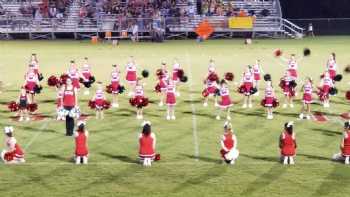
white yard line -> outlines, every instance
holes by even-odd
[[[33,143],[42,133],[47,127],[49,123],[51,120],[50,118],[49,120],[45,120],[45,121],[41,126],[39,129],[39,130],[30,140],[24,147],[24,150],[27,150]]]
[[[192,94],[193,88],[193,83],[192,79],[193,79],[192,73],[192,69],[190,61],[190,59],[188,51],[186,53],[186,58],[188,74],[188,86],[189,90],[191,106],[192,114],[192,123],[193,135],[194,151],[194,155],[196,159],[196,161],[198,161],[199,153],[199,147],[197,129],[197,122],[196,111],[195,106],[193,102],[193,92]]]

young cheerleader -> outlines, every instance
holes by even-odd
[[[170,79],[167,84],[166,89],[166,103],[168,107],[167,110],[167,114],[166,119],[168,120],[173,119],[171,120],[175,120],[175,112],[176,98],[175,93],[176,95],[176,87],[173,81],[173,80]]]
[[[160,107],[163,106],[164,100],[166,96],[167,86],[168,85],[167,83],[169,79],[169,77],[168,72],[166,68],[166,63],[162,62],[162,68],[158,70],[156,74],[157,74],[159,80],[158,84],[160,88],[160,100],[159,105]]]
[[[20,91],[20,95],[18,99],[19,107],[19,117],[20,115],[19,120],[20,122],[24,120],[29,121],[30,119],[29,114],[27,109],[28,103],[28,95],[25,89],[25,88],[22,87]]]
[[[342,152],[333,155],[332,159],[336,161],[344,161],[345,164],[350,164],[350,122],[348,121],[344,123],[344,129],[343,136],[341,141],[340,150]]]
[[[297,84],[296,83],[290,75],[288,71],[287,71],[281,79],[280,82],[279,86],[280,86],[283,92],[285,98],[284,101],[283,108],[287,108],[289,104],[290,108],[294,108],[294,104],[293,102],[295,95],[295,89]]]
[[[21,148],[14,136],[13,133],[14,130],[12,126],[10,126],[4,128],[5,137],[5,141],[6,149],[1,152],[1,157],[4,163],[7,164],[16,164],[23,163],[25,162],[24,157],[24,153]]]
[[[255,86],[256,86],[257,91],[255,95],[258,96],[259,94],[259,83],[261,79],[261,74],[262,76],[263,72],[262,68],[260,64],[260,60],[256,60],[256,62],[253,66],[252,71],[254,75]]]
[[[28,101],[29,104],[34,103],[35,88],[39,86],[39,84],[38,75],[35,73],[33,65],[32,67],[31,65],[28,71],[25,76],[25,86],[24,86],[28,94],[30,95]]]
[[[83,82],[89,82],[91,77],[93,76],[91,70],[91,66],[88,61],[88,58],[86,57],[85,56],[84,61],[85,61],[82,67],[80,73],[81,71],[81,76],[83,80]],[[89,93],[89,87],[85,87],[84,95],[89,95],[90,91]]]
[[[140,161],[143,165],[144,166],[151,166],[151,165],[155,158],[156,141],[156,137],[154,133],[151,130],[151,123],[148,121],[146,121],[142,123],[142,127],[143,127],[142,131],[139,136],[139,157]]]
[[[222,158],[225,163],[233,165],[237,159],[239,155],[239,151],[237,148],[237,140],[236,136],[233,132],[232,128],[232,124],[228,122],[225,122],[224,127],[224,133],[220,142],[221,146],[221,148],[220,153]]]
[[[265,94],[264,101],[264,107],[266,108],[267,114],[267,119],[273,119],[273,112],[274,102],[278,101],[277,100],[274,89],[272,86],[272,82],[271,81],[267,81],[266,84]]]
[[[305,81],[305,83],[302,88],[303,94],[303,105],[301,113],[299,116],[300,119],[303,119],[305,114],[306,114],[306,119],[310,119],[311,117],[311,110],[312,96],[313,90],[312,79],[309,77],[307,77]]]
[[[335,53],[331,53],[326,65],[326,68],[329,73],[331,79],[334,80],[334,76],[335,77],[337,73],[336,72],[337,70],[336,55]]]
[[[136,117],[138,119],[143,119],[143,107],[146,107],[148,104],[148,98],[144,97],[144,94],[143,85],[141,81],[141,79],[138,79],[136,83],[135,90],[134,89],[135,93],[134,96],[131,100],[130,98],[130,104],[135,107],[137,108],[137,112]]]
[[[253,91],[255,87],[254,81],[254,77],[252,72],[251,71],[250,66],[248,66],[245,70],[245,71],[242,76],[241,85],[242,89],[243,87],[244,101],[243,108],[247,108],[247,106],[250,108],[252,108],[252,99],[251,95],[254,94],[254,91]]]
[[[288,63],[287,69],[287,73],[288,71],[290,74],[290,78],[291,76],[292,80],[297,80],[298,76],[298,59],[297,61],[296,56],[295,54],[291,54],[289,59],[286,59],[282,57],[282,60]]]
[[[119,106],[117,95],[119,94],[120,80],[120,73],[119,66],[117,65],[112,65],[113,69],[111,74],[111,78],[112,94],[112,107],[114,108],[118,108]]]
[[[215,106],[218,106],[217,100],[217,96],[215,94],[218,88],[218,81],[219,79],[215,69],[214,61],[212,60],[211,59],[208,68],[208,73],[204,81],[205,87],[205,88],[202,93],[202,94],[204,97],[204,101],[203,106],[206,107],[208,106],[208,101],[210,97],[214,96],[214,100]]]
[[[66,81],[66,85],[62,87],[62,89],[63,95],[61,100],[64,110],[68,113],[64,113],[66,114],[66,117],[64,118],[66,121],[66,136],[71,136],[73,135],[74,127],[74,117],[73,113],[78,107],[78,92],[77,88],[73,86],[72,81],[69,77]]]
[[[40,76],[39,63],[37,56],[35,53],[33,53],[30,58],[29,63],[29,65],[31,68],[32,66],[35,73],[38,77],[39,79],[40,77]]]
[[[225,80],[222,80],[220,83],[220,87],[219,92],[221,99],[219,103],[219,108],[220,108],[217,116],[216,117],[217,120],[220,120],[221,118],[220,116],[221,112],[226,110],[227,114],[226,118],[227,120],[231,120],[230,113],[230,107],[232,106],[232,102],[229,93],[229,89],[228,85]]]
[[[95,102],[96,115],[96,119],[104,119],[104,104],[106,100],[103,89],[101,84],[103,83],[99,82],[98,85],[96,92],[92,100]]]
[[[132,56],[131,56],[129,61],[126,66],[126,81],[128,82],[129,88],[130,92],[129,90],[128,96],[133,96],[134,92],[132,91],[136,88],[135,87],[137,80],[137,67],[135,62]]]
[[[330,76],[329,72],[325,72],[323,78],[322,78],[320,83],[319,90],[320,90],[318,94],[319,94],[320,99],[323,104],[323,107],[328,108],[330,107],[330,99],[329,95],[330,93],[330,89],[334,87],[334,84],[332,78]]]
[[[74,157],[76,165],[83,164],[87,164],[88,162],[88,132],[85,128],[86,123],[82,121],[79,121],[77,125],[77,130],[74,134],[75,140],[75,157]]]
[[[177,60],[176,58],[174,61],[174,63],[172,73],[172,79],[175,85],[177,86],[179,83],[180,82],[179,73],[181,69],[180,65]],[[176,93],[176,96],[180,96],[180,92],[178,90]]]
[[[294,158],[296,154],[296,150],[297,146],[295,133],[293,130],[293,122],[289,122],[284,124],[284,130],[280,136],[279,145],[281,155],[280,159],[283,164],[286,165],[288,164],[292,165],[296,162],[294,162]]]
[[[77,67],[76,63],[74,62],[76,61],[72,61],[69,63],[71,63],[67,73],[72,82],[73,87],[77,89],[78,91],[80,88],[80,84],[79,80],[81,76],[81,75],[78,68]]]

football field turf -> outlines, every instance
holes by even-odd
[[[241,153],[236,165],[222,165],[219,153],[220,148],[219,141],[223,131],[224,120],[215,120],[216,111],[212,99],[207,108],[203,107],[201,94],[209,60],[213,58],[221,78],[225,72],[233,72],[237,82],[246,64],[254,64],[255,59],[261,59],[263,70],[271,75],[278,97],[282,101],[282,95],[278,83],[287,65],[273,56],[274,49],[281,48],[285,55],[296,53],[298,57],[302,57],[302,51],[306,46],[312,50],[311,56],[303,59],[299,64],[299,72],[302,77],[311,76],[317,85],[329,54],[334,51],[337,55],[338,71],[342,72],[345,66],[350,63],[350,37],[320,37],[314,39],[292,40],[255,40],[252,45],[244,45],[242,40],[210,40],[199,44],[193,40],[167,41],[161,44],[145,42],[140,43],[122,42],[117,46],[106,44],[93,45],[86,41],[0,41],[0,79],[3,83],[3,91],[0,95],[0,126],[14,125],[17,141],[25,150],[26,164],[13,166],[0,164],[0,196],[251,196],[349,196],[350,167],[330,160],[331,156],[339,151],[343,120],[339,115],[349,111],[349,103],[344,99],[345,91],[349,90],[349,76],[344,73],[342,82],[337,83],[338,95],[331,98],[331,108],[325,109],[319,104],[312,104],[312,110],[324,113],[328,121],[320,122],[312,120],[297,120],[301,107],[301,94],[298,94],[295,109],[277,107],[274,120],[266,120],[264,109],[260,106],[261,96],[254,97],[254,107],[250,109],[241,109],[243,97],[236,92],[237,88],[234,83],[230,83],[232,99],[238,103],[231,108],[232,124],[238,139],[238,148]],[[151,168],[145,168],[137,163],[138,142],[137,137],[141,129],[141,121],[135,119],[135,110],[130,105],[126,94],[119,96],[120,108],[106,111],[105,120],[95,120],[93,111],[86,105],[93,95],[84,96],[81,91],[79,96],[81,112],[88,114],[87,127],[90,133],[89,144],[89,165],[77,166],[70,162],[74,149],[73,138],[65,136],[64,122],[55,121],[55,90],[47,86],[46,81],[50,75],[58,75],[67,70],[70,60],[75,60],[81,65],[84,57],[89,57],[93,72],[97,80],[108,84],[112,63],[121,65],[124,85],[125,65],[130,55],[135,57],[139,71],[146,69],[150,71],[150,77],[145,80],[146,95],[152,101],[145,111],[144,117],[152,122],[152,129],[157,137],[157,152],[161,154],[161,160],[153,164]],[[17,98],[27,66],[28,59],[31,53],[37,53],[41,70],[45,77],[42,83],[44,87],[42,93],[36,96],[39,106],[38,112],[45,120],[20,123],[12,120],[13,113],[8,112],[7,103]],[[176,114],[176,121],[165,121],[166,107],[158,107],[158,96],[153,90],[156,83],[155,70],[160,67],[161,60],[168,63],[168,71],[172,68],[173,58],[178,58],[181,66],[189,77],[189,82],[180,85],[181,96],[177,99]],[[284,166],[279,163],[278,138],[285,122],[294,120],[298,146],[295,166]],[[4,142],[4,135],[0,134],[0,143]],[[264,81],[260,83],[261,88],[265,87]]]

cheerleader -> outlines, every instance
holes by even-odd
[[[175,84],[173,80],[169,80],[166,87],[166,103],[168,107],[167,108],[167,114],[166,119],[169,120],[175,120],[175,114],[176,96],[176,88]]]
[[[345,164],[350,164],[350,123],[348,120],[344,125],[344,129],[343,136],[341,141],[340,150],[341,152],[334,155],[332,159],[336,161],[344,161]]]
[[[180,81],[179,75],[179,71],[181,70],[180,64],[178,62],[176,58],[174,61],[174,63],[172,73],[172,79],[175,85],[178,85]],[[176,93],[176,96],[180,96],[180,92],[178,90]]]
[[[132,105],[136,107],[137,108],[137,112],[136,117],[138,119],[143,119],[143,107],[144,107],[148,104],[144,104],[143,102],[148,99],[144,97],[144,92],[143,85],[140,80],[139,78],[136,83],[136,85],[134,91],[134,96],[132,100],[135,101]]]
[[[325,73],[322,79],[321,80],[319,88],[320,89],[319,93],[320,99],[323,104],[323,107],[328,108],[330,107],[330,100],[329,96],[330,92],[330,89],[334,87],[334,84],[329,72],[325,72]]]
[[[261,79],[261,74],[262,76],[263,72],[262,68],[260,64],[260,60],[256,60],[256,62],[253,66],[252,71],[254,75],[255,86],[256,86],[257,91],[255,95],[258,96],[259,94],[259,83]]]
[[[294,108],[294,104],[293,102],[295,95],[295,90],[296,84],[295,82],[288,71],[287,71],[281,79],[279,85],[283,91],[284,97],[285,98],[284,101],[283,108],[287,108],[289,104],[290,108]]]
[[[292,165],[294,164],[294,158],[296,154],[296,150],[297,146],[295,133],[293,130],[293,122],[289,122],[284,124],[284,130],[280,136],[279,145],[280,150],[281,154],[281,158],[280,156],[281,162],[285,165],[289,164]]]
[[[79,69],[78,69],[76,64],[75,61],[72,61],[70,62],[71,64],[67,72],[67,74],[71,80],[72,82],[72,84],[76,90],[79,90],[80,88],[80,80],[79,82],[81,75]]]
[[[5,144],[6,148],[1,153],[1,157],[4,163],[7,164],[14,164],[25,163],[24,157],[24,153],[21,148],[14,136],[13,133],[14,130],[12,126],[8,127],[6,127],[4,128],[5,138]]]
[[[29,61],[29,65],[33,67],[34,71],[38,76],[38,78],[40,73],[39,68],[39,62],[36,54],[34,52],[33,55],[32,53]]]
[[[254,89],[257,89],[253,86],[255,86],[254,81],[254,76],[252,72],[251,71],[250,66],[248,66],[242,76],[241,85],[242,88],[243,86],[244,101],[243,108],[247,108],[247,106],[250,108],[252,108],[252,100],[251,95],[254,94]]]
[[[267,119],[273,119],[273,105],[276,100],[276,97],[274,89],[272,86],[272,85],[271,81],[267,81],[266,85],[264,101],[264,105],[266,109],[267,113]]]
[[[120,82],[120,73],[119,66],[117,65],[112,65],[113,69],[111,74],[111,78],[112,96],[112,106],[113,108],[117,108],[119,107],[117,95],[119,94]]]
[[[160,88],[160,98],[159,107],[163,106],[164,100],[166,96],[167,88],[167,82],[169,81],[169,77],[168,72],[166,68],[166,63],[162,62],[162,67],[161,69],[157,71],[158,78],[159,80],[158,84]]]
[[[326,65],[326,68],[329,73],[331,79],[334,80],[334,76],[335,77],[337,73],[336,72],[337,70],[336,55],[335,53],[331,53]]]
[[[237,159],[239,155],[239,151],[237,148],[237,140],[236,136],[233,132],[232,128],[232,124],[228,122],[225,122],[224,127],[224,133],[220,141],[221,147],[220,153],[222,158],[225,163],[233,165]]]
[[[220,108],[217,116],[216,117],[217,120],[219,120],[222,118],[220,117],[221,111],[227,111],[227,120],[231,120],[230,113],[230,107],[232,106],[232,102],[229,93],[229,89],[228,85],[225,80],[222,80],[220,83],[219,93],[221,98],[221,99],[219,103],[219,108]]]
[[[71,136],[73,135],[74,127],[74,117],[72,114],[74,110],[78,108],[78,91],[76,87],[73,84],[72,80],[69,77],[66,81],[66,85],[62,87],[62,89],[63,95],[61,101],[63,105],[63,107],[66,112],[66,117],[64,118],[66,121],[66,136]]]
[[[287,62],[288,66],[287,67],[287,72],[291,73],[290,74],[290,76],[293,80],[297,80],[298,76],[298,59],[297,61],[296,56],[295,54],[291,54],[289,59],[287,59],[283,58],[282,60],[286,62]]]
[[[127,63],[126,68],[126,81],[127,81],[129,85],[129,89],[131,90],[128,95],[131,96],[133,96],[134,92],[131,91],[135,89],[135,87],[137,80],[137,67],[135,61],[134,62],[133,57],[130,57],[130,61]]]
[[[311,110],[312,96],[313,88],[312,81],[310,77],[307,77],[305,81],[305,83],[302,88],[303,94],[303,105],[301,114],[299,116],[300,119],[303,119],[305,114],[306,114],[306,119],[310,119],[311,117]]]
[[[208,102],[209,98],[210,97],[214,96],[214,103],[216,107],[218,106],[216,93],[218,89],[219,84],[218,83],[218,75],[217,75],[214,63],[214,60],[210,60],[210,62],[208,68],[208,73],[204,81],[205,87],[205,88],[202,93],[202,94],[204,97],[204,101],[203,106],[206,107],[208,106]]]
[[[90,82],[91,77],[93,76],[91,70],[91,66],[88,61],[88,59],[86,56],[84,59],[85,62],[82,67],[80,71],[83,83],[84,82]],[[89,87],[85,87],[84,95],[89,95],[90,91],[89,93]]]
[[[101,84],[100,82],[97,88],[96,92],[92,100],[95,102],[96,115],[96,119],[104,119],[104,104],[106,100],[103,89]]]
[[[57,118],[55,119],[60,120],[64,120],[65,118],[61,112],[64,108],[63,107],[63,100],[62,102],[63,96],[63,92],[62,88],[58,87],[57,89],[56,102],[56,108]]]
[[[35,102],[34,100],[34,96],[36,92],[35,90],[39,85],[39,81],[38,76],[35,72],[33,65],[30,65],[30,67],[28,71],[25,76],[25,86],[24,86],[27,92],[30,96],[29,95],[28,103],[30,104]]]
[[[30,119],[29,114],[27,109],[28,103],[28,95],[25,89],[25,88],[22,87],[20,91],[20,95],[18,99],[19,107],[19,117],[20,115],[19,120],[20,122],[24,120],[29,121]]]
[[[83,121],[79,121],[77,125],[77,130],[74,134],[75,142],[75,157],[74,157],[76,165],[83,164],[87,164],[88,162],[88,132],[85,128],[86,123]]]
[[[143,128],[142,131],[139,136],[139,155],[140,163],[144,164],[142,165],[145,166],[151,166],[151,165],[155,158],[156,141],[156,137],[154,133],[151,130],[151,124],[149,121],[145,121],[142,125]]]

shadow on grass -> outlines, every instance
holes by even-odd
[[[220,164],[222,160],[218,159],[211,158],[209,157],[205,157],[201,156],[197,157],[193,155],[185,154],[179,154],[182,156],[192,159],[199,159],[197,160],[209,163]]]
[[[331,161],[331,158],[314,155],[304,154],[297,154],[297,156],[303,156],[310,159],[316,160],[327,161]]]
[[[115,159],[126,163],[139,164],[138,160],[136,159],[131,158],[123,155],[115,155],[108,153],[103,153],[105,152],[101,153],[100,154],[107,157],[108,157],[112,159]]]
[[[32,153],[32,154],[44,159],[48,159],[60,161],[69,162],[73,162],[72,158],[66,158],[59,155],[51,154],[46,154],[36,153]]]
[[[337,130],[332,130],[325,128],[315,128],[311,130],[316,131],[322,133],[323,135],[330,136],[337,136],[342,135],[342,132],[336,131]]]
[[[263,161],[272,162],[276,162],[280,161],[278,159],[278,157],[274,157],[260,156],[250,155],[242,153],[241,152],[240,156],[246,157],[251,159]]]

